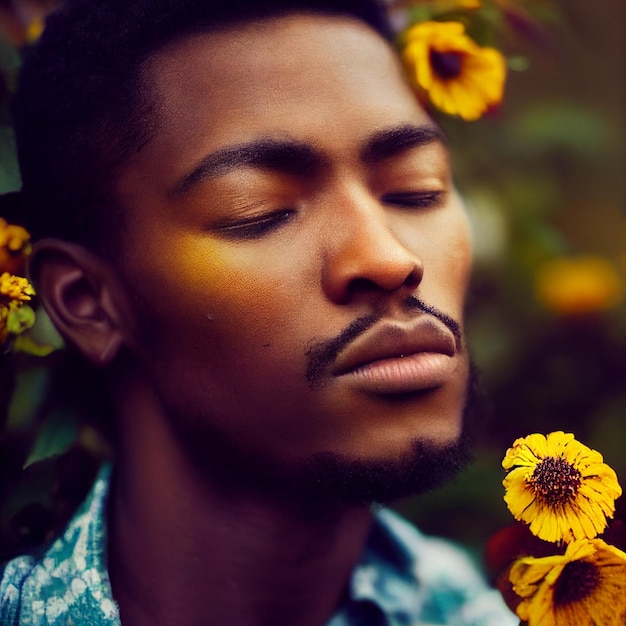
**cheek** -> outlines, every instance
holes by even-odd
[[[457,321],[461,321],[463,314],[466,293],[470,277],[472,253],[471,238],[467,222],[464,218],[449,225],[448,235],[445,244],[436,252],[438,259],[433,259],[430,279],[437,284],[437,291],[440,296],[442,304]]]
[[[414,240],[408,244],[422,260],[424,271],[423,278],[418,290],[420,297],[429,304],[441,309],[458,321],[461,320],[472,264],[472,248],[471,235],[468,218],[460,203],[456,203],[445,211],[435,212],[420,221],[419,227],[413,226]]]
[[[442,263],[446,268],[445,273],[450,277],[451,287],[455,292],[459,292],[464,296],[467,288],[471,271],[472,261],[472,243],[471,232],[468,219],[463,211],[450,225],[448,231],[448,235],[445,247],[442,251],[443,255]]]
[[[267,342],[284,320],[293,317],[294,307],[302,306],[301,287],[306,278],[297,274],[298,264],[290,254],[261,254],[246,247],[205,237],[181,237],[162,243],[166,253],[159,253],[159,247],[152,244],[142,250],[142,261],[132,264],[129,283],[136,286],[143,300],[156,317],[156,330],[166,332],[173,342],[188,344],[210,341],[215,345],[232,348],[233,344],[246,342],[250,348],[257,342]]]

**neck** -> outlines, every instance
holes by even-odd
[[[329,620],[343,597],[352,570],[359,557],[372,521],[368,507],[337,509],[306,514],[300,508],[256,491],[237,490],[227,493],[198,471],[170,432],[157,401],[136,387],[123,390],[124,404],[118,404],[117,418],[124,428],[110,499],[109,520],[109,569],[114,596],[119,605],[124,626],[203,625],[259,626],[282,623],[303,626],[321,626]]]

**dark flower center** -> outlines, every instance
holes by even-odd
[[[594,564],[587,561],[582,560],[578,561],[573,561],[566,564],[554,587],[553,599],[555,607],[561,607],[584,599],[591,595],[597,587],[600,581],[598,570]]]
[[[441,78],[447,80],[458,77],[461,73],[463,61],[463,55],[458,52],[438,52],[430,49],[430,63],[435,73]]]
[[[560,457],[545,457],[536,467],[530,481],[536,494],[549,505],[565,504],[576,496],[581,482],[581,475],[578,469]]]

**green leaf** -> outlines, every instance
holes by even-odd
[[[511,123],[509,134],[519,145],[534,149],[536,156],[543,157],[561,151],[568,154],[571,158],[575,156],[586,161],[604,156],[611,143],[613,131],[611,125],[597,112],[577,103],[562,100],[537,102],[525,108],[523,113]]]
[[[30,334],[26,333],[17,336],[13,342],[12,347],[13,351],[26,353],[38,357],[46,357],[58,348],[49,344],[39,344]]]
[[[17,335],[32,327],[35,322],[35,313],[31,307],[27,305],[23,305],[18,309],[14,311],[10,311],[8,315],[6,324],[8,332]]]
[[[431,20],[433,17],[433,13],[430,7],[423,5],[412,5],[409,9],[409,18],[410,24],[414,24],[425,21]]]
[[[50,381],[50,370],[44,366],[39,366],[31,370],[19,372],[16,377],[15,386],[7,417],[7,429],[12,430],[28,429],[35,420],[43,399],[47,392]]]
[[[0,37],[0,71],[15,70],[20,64],[20,57],[16,49],[5,40]]]
[[[52,323],[47,313],[43,307],[39,306],[36,311],[35,325],[29,331],[27,335],[32,338],[33,342],[40,346],[50,347],[54,350],[60,349],[64,347],[64,341]]]
[[[512,56],[507,59],[507,65],[510,70],[518,72],[526,71],[530,66],[530,59],[525,56],[520,55],[516,56]]]
[[[12,129],[7,126],[0,126],[0,194],[2,194],[18,190],[21,185],[21,181],[16,154],[14,134]],[[0,119],[2,114],[0,112]]]
[[[77,439],[79,431],[79,419],[75,412],[64,408],[56,410],[49,414],[43,424],[39,435],[25,463],[24,468],[38,462],[61,454],[65,452],[74,444]]]

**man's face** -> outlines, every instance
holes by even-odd
[[[466,217],[452,185],[449,158],[438,131],[412,94],[388,45],[366,26],[347,18],[295,15],[183,39],[151,60],[145,75],[158,100],[159,124],[154,138],[136,157],[119,180],[118,193],[126,210],[123,255],[118,268],[131,294],[140,337],[132,347],[182,441],[197,450],[221,446],[286,475],[320,457],[377,464],[400,463],[410,457],[417,441],[440,448],[455,443],[460,436],[468,367],[464,343],[454,321],[460,321],[470,262],[470,244]]]

